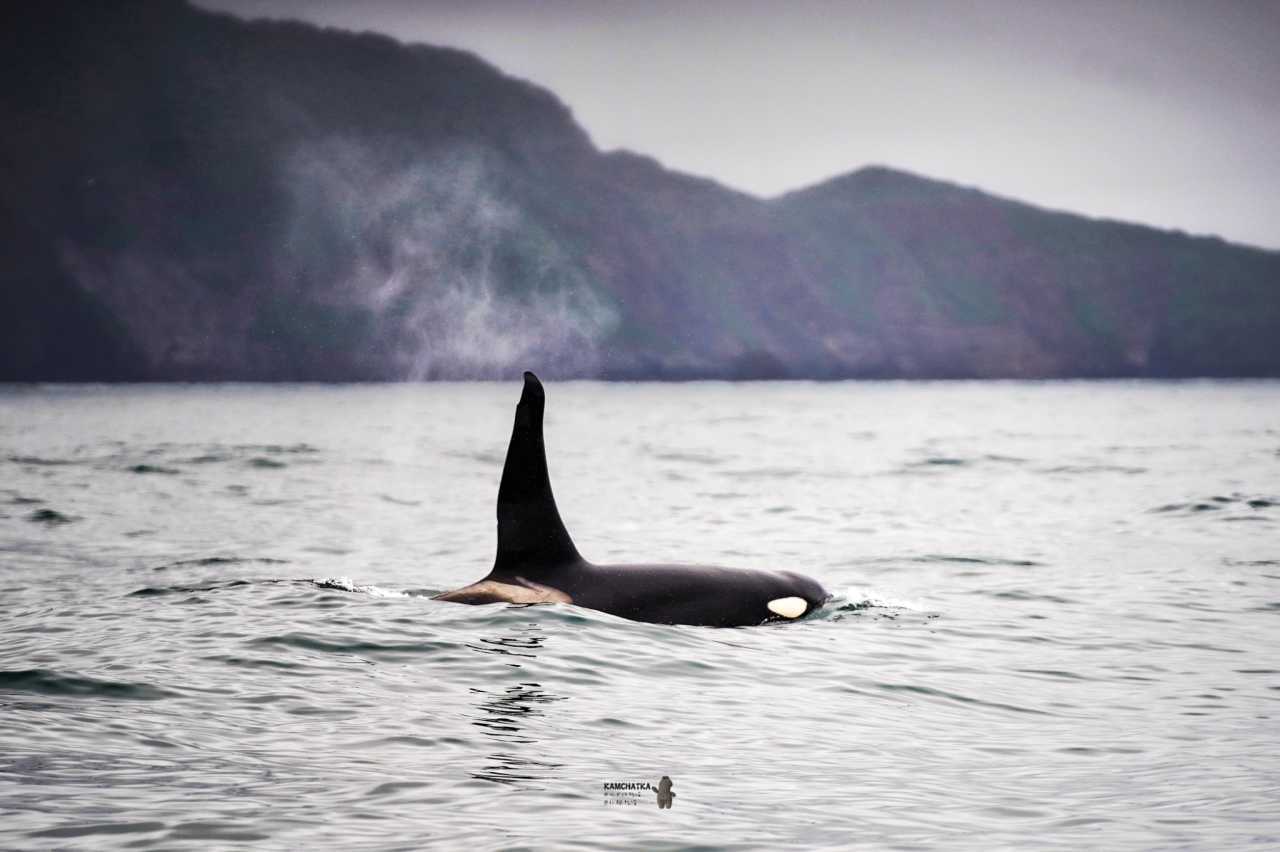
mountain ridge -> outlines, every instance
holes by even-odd
[[[0,237],[10,258],[0,296],[0,380],[400,380],[510,377],[531,366],[551,378],[875,378],[1280,375],[1280,252],[1045,208],[886,166],[868,166],[771,198],[756,197],[624,149],[601,152],[554,93],[501,71],[474,54],[288,21],[247,21],[166,0],[114,4],[57,3],[8,10],[7,45],[15,70],[0,83],[0,114],[15,131],[0,140]]]
[[[1011,204],[1042,213],[1069,217],[1076,220],[1104,225],[1126,226],[1155,232],[1165,236],[1213,243],[1269,255],[1280,255],[1280,248],[1272,248],[1234,240],[1215,233],[1195,233],[1176,227],[1158,226],[1124,219],[1104,214],[1090,214],[1031,201],[955,180],[928,175],[911,170],[880,163],[869,163],[805,186],[762,199],[767,202],[781,202],[793,196],[810,194],[832,184],[841,183],[869,175],[880,175],[917,182],[941,189],[975,193],[991,201]]]

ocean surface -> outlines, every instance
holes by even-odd
[[[520,384],[0,387],[0,848],[636,849],[1273,847],[1280,842],[1280,382],[547,384],[547,446],[558,506],[582,553],[595,561],[682,561],[797,570],[819,579],[835,596],[823,610],[796,623],[731,630],[642,624],[565,605],[470,607],[427,597],[481,578],[493,560],[497,487]],[[673,806],[659,809],[654,788],[669,778]]]

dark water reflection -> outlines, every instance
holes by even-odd
[[[552,778],[563,764],[532,758],[529,753],[536,752],[539,740],[537,727],[533,723],[545,713],[544,705],[566,700],[566,696],[549,694],[536,682],[521,682],[499,689],[470,688],[470,692],[476,697],[478,713],[471,723],[502,746],[509,749],[488,754],[483,769],[472,773],[472,778],[509,784],[538,781]],[[473,651],[510,658],[505,664],[518,669],[525,665],[518,660],[535,660],[547,637],[536,622],[523,626],[509,634],[492,637],[481,637],[479,643],[466,645]]]

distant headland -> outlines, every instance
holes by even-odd
[[[462,52],[284,22],[247,22],[166,0],[24,4],[6,12],[7,71],[0,81],[3,278],[0,288],[0,381],[229,380],[416,380],[514,377],[529,366],[551,378],[978,378],[1280,376],[1280,252],[1055,212],[883,167],[866,168],[778,198],[760,199],[674,171],[635,153],[598,151],[557,97]]]

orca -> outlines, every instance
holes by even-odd
[[[817,581],[793,572],[678,564],[596,565],[580,556],[561,519],[551,489],[543,437],[544,389],[534,373],[524,372],[524,388],[518,404],[497,498],[497,552],[492,572],[474,584],[435,596],[436,600],[470,604],[507,603],[567,603],[638,621],[667,624],[734,627],[797,619],[821,607],[830,596]]]

